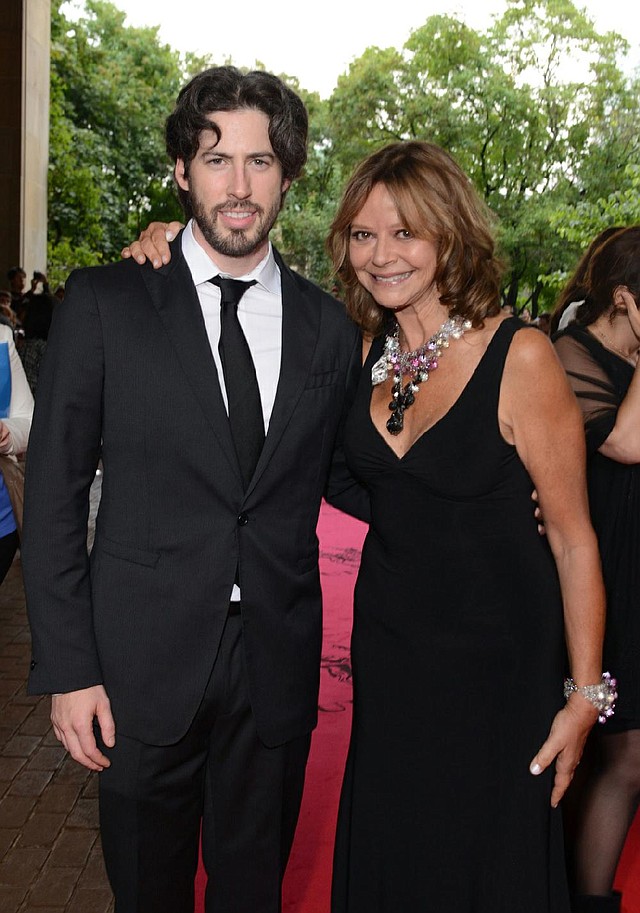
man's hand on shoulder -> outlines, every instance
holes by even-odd
[[[98,748],[94,734],[93,725],[96,718],[100,729],[103,742],[108,747],[115,746],[115,726],[108,697],[103,685],[97,685],[82,690],[52,695],[51,719],[56,737],[76,761],[91,770],[100,771],[110,766],[110,761]]]
[[[141,233],[138,239],[122,249],[121,256],[126,259],[132,257],[138,264],[143,264],[148,259],[156,269],[169,262],[171,258],[169,242],[173,240],[184,226],[178,220],[169,223],[159,222],[151,222]]]

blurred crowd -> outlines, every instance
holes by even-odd
[[[64,285],[58,285],[52,293],[45,273],[35,271],[27,289],[27,274],[19,265],[7,271],[7,289],[0,289],[0,324],[8,326],[12,330],[16,348],[22,362],[31,392],[35,396],[37,386],[40,363],[45,349],[53,312],[56,303],[64,298]]]

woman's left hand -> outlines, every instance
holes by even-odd
[[[548,737],[530,764],[530,772],[535,775],[542,773],[556,759],[556,769],[551,799],[551,807],[557,807],[570,784],[576,768],[579,764],[587,737],[598,716],[598,712],[585,698],[578,694],[574,694],[554,718]]]

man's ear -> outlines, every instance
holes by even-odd
[[[179,187],[185,191],[189,191],[189,183],[187,175],[187,169],[184,160],[179,157],[176,161],[174,172],[175,179]]]
[[[292,182],[290,179],[283,179],[282,183],[281,192],[283,194],[285,194],[291,186]]]

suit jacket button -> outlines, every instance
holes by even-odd
[[[247,525],[249,521],[249,516],[245,513],[244,512],[239,515],[237,520],[238,524],[238,525],[243,526]]]
[[[37,664],[35,660],[31,660],[30,665],[30,669],[33,671],[36,667]]]

